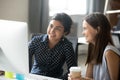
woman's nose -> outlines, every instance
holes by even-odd
[[[54,26],[52,29],[51,27],[51,32],[54,32],[55,30]]]

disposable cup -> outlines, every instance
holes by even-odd
[[[81,67],[71,67],[70,70],[70,74],[72,77],[73,78],[81,78]]]

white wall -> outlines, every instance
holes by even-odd
[[[75,23],[78,23],[77,34],[78,37],[83,37],[82,32],[83,28],[82,27],[82,19],[86,16],[84,15],[72,15],[71,17]],[[86,54],[88,50],[88,45],[79,45],[78,47],[78,51],[79,53],[77,54]]]
[[[28,0],[0,0],[0,19],[13,20],[19,21],[23,21],[27,22],[28,20]]]
[[[82,27],[82,19],[83,19],[85,15],[72,15],[71,17],[74,22],[78,24],[77,27],[78,27],[77,30],[77,36],[79,37],[83,36],[82,33],[83,28]]]

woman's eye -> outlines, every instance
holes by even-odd
[[[84,30],[86,30],[85,26],[83,29]]]
[[[54,28],[57,30],[61,30],[62,29],[58,27]]]
[[[54,26],[50,25],[50,29],[51,28]]]

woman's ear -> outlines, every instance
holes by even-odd
[[[97,33],[101,32],[100,31],[100,27],[98,25],[97,29]]]

